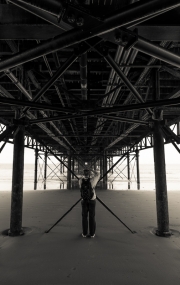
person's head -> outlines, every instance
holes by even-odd
[[[87,169],[84,169],[84,175],[85,177],[89,177],[90,173],[89,169],[85,168]]]

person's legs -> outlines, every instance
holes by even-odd
[[[83,200],[81,201],[82,209],[82,223],[83,235],[85,235],[86,236],[88,232],[88,209],[89,211],[88,201]]]
[[[96,228],[95,213],[96,200],[90,200],[89,203],[89,228],[90,234],[92,237],[95,233]]]

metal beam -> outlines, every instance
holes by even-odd
[[[159,59],[165,62],[175,66],[178,67],[180,67],[180,56],[160,46],[150,42],[139,36],[138,38],[138,42],[132,47],[135,49],[151,56]]]
[[[99,96],[97,99],[96,104],[97,104],[103,100],[105,98],[109,96],[114,92],[123,86],[123,84],[119,84],[119,85],[108,92],[104,95],[103,96]]]
[[[68,30],[72,28],[70,25],[61,21],[60,24],[54,16],[41,10],[22,2],[15,0],[9,0],[10,4],[11,3],[15,5],[8,5],[0,4],[1,16],[0,34],[0,38],[5,40],[8,39],[27,39],[31,40],[35,39],[44,40],[48,40],[49,38],[53,38],[61,33],[65,30]],[[157,14],[154,14],[155,20],[152,24],[147,23],[144,18],[145,23],[140,26],[137,22],[136,26],[138,30],[139,35],[153,41],[180,41],[180,28],[178,24],[178,15],[173,12],[173,14],[171,13],[165,12],[165,15],[168,15],[166,19],[170,19],[175,18],[171,24],[171,26],[167,26],[167,20],[161,22],[157,16]],[[40,23],[37,25],[36,19],[31,15],[34,15],[46,21],[48,23]],[[23,23],[24,18],[26,18],[26,24]],[[133,30],[135,24],[133,22]]]
[[[38,103],[30,101],[18,100],[9,98],[1,97],[0,98],[0,103],[7,105],[26,106],[27,106],[38,109],[47,110],[52,110],[62,112],[73,113],[77,112],[77,109],[73,108],[69,108],[53,106],[52,108],[52,105]]]
[[[163,108],[163,106],[167,106],[178,105],[180,104],[180,98],[170,99],[161,100],[155,101],[151,101],[144,103],[135,104],[127,105],[116,105],[112,107],[107,107],[99,108],[85,112],[82,110],[82,114],[78,114],[76,113],[81,111],[73,108],[58,107],[53,105],[52,105],[31,102],[29,101],[17,100],[9,98],[0,97],[0,103],[7,105],[25,106],[29,106],[33,108],[40,109],[49,110],[67,113],[74,114],[73,116],[79,117],[86,116],[91,116],[103,114],[109,114],[118,112],[131,111],[150,108],[157,107],[159,106]],[[52,121],[55,121],[60,120],[65,118],[61,116],[53,116],[55,117],[51,117],[43,118],[39,120],[32,120],[33,123]],[[30,122],[31,124],[31,119]]]
[[[69,31],[58,36],[52,40],[42,44],[38,45],[37,47],[13,56],[13,57],[3,61],[0,64],[0,72],[5,70],[32,60],[39,57],[56,51],[94,37],[106,33],[119,27],[122,27],[131,23],[139,19],[145,18],[149,15],[151,15],[155,12],[162,11],[166,11],[167,8],[175,8],[180,6],[179,0],[163,0],[163,4],[161,0],[153,0],[149,2],[139,2],[135,3],[113,13],[103,21],[103,23],[99,25],[92,28],[86,29],[76,28]],[[148,51],[148,47],[146,47],[142,42],[139,48],[144,49]]]
[[[73,92],[70,91],[66,89],[62,86],[58,86],[60,90],[67,94],[69,96],[74,98],[75,100],[75,102],[76,100],[78,104],[82,105],[83,104],[82,100],[79,99],[78,96],[74,95]]]
[[[23,234],[22,225],[22,220],[23,198],[23,185],[24,163],[24,126],[21,126],[18,130],[14,139],[14,144],[13,165],[12,185],[11,204],[11,209],[10,226],[9,235],[12,236],[18,236]]]
[[[45,94],[45,93],[57,80],[69,67],[77,58],[79,56],[74,54],[69,58],[65,61],[65,62],[55,73],[50,79],[37,94],[33,97],[32,102],[34,102],[38,101],[39,98]],[[26,107],[25,109],[24,107],[23,113],[26,113],[30,108],[31,107]]]
[[[0,134],[0,142],[7,139],[11,136],[12,132],[14,132],[17,127],[15,126],[8,126],[4,132]]]
[[[31,6],[37,7],[39,9],[47,12],[55,16],[58,16],[63,9],[63,1],[61,0],[18,0],[18,2],[26,3],[27,4]]]
[[[72,28],[69,24],[61,22],[61,23],[58,22],[56,18],[52,15],[42,10],[38,9],[35,7],[31,6],[26,3],[22,2],[20,2],[17,0],[9,0],[9,2],[22,9],[40,18],[53,25],[53,26],[46,27],[47,25],[43,26],[45,27],[47,31],[46,35],[42,35],[42,27],[40,27],[41,29],[41,35],[35,37],[35,39],[41,39],[42,36],[46,37],[46,39],[55,37],[56,36],[60,34],[65,30],[68,30]],[[18,11],[14,11],[12,8],[17,8],[12,6],[11,8],[9,6],[11,5],[1,5],[2,7],[7,8],[6,6],[8,6],[9,10],[12,9],[12,12],[13,16],[17,14],[19,15],[19,9]],[[25,36],[26,39],[27,35],[26,33],[26,35],[22,34],[22,32],[26,31],[27,28],[28,30],[28,25],[25,27],[23,24],[23,30],[21,31],[21,38]],[[34,34],[38,33],[38,26],[35,27],[37,28],[33,30],[33,33],[32,37],[34,37]],[[9,25],[12,30],[11,24],[10,26],[8,22],[7,29],[7,34],[9,30],[8,27]],[[17,29],[17,26],[15,31],[16,31],[15,35],[18,34]],[[21,27],[20,25],[18,28],[20,29]],[[31,34],[32,32],[32,26],[31,28]],[[3,32],[2,35],[3,37],[4,31],[1,32]],[[19,24],[19,20],[18,18],[18,22]],[[54,28],[57,27],[58,29]],[[27,20],[27,15],[26,18]],[[49,37],[48,35],[49,33]]]
[[[108,53],[106,56],[104,53],[104,56],[102,51],[102,54],[100,49],[97,49],[97,51],[101,53],[104,57],[104,58],[107,62],[115,71],[119,76],[124,83],[129,89],[135,97],[139,102],[143,103],[144,101],[139,93],[136,89],[131,83],[121,70],[117,64]],[[148,114],[152,114],[152,111],[150,110],[146,110],[150,113]]]
[[[149,123],[145,121],[132,119],[124,117],[114,116],[103,115],[102,117],[107,119],[109,120],[123,122],[133,123],[137,123],[143,125],[148,125]]]
[[[48,153],[52,155],[61,163],[65,166],[68,170],[69,171],[78,179],[79,179],[78,176],[77,177],[73,171],[72,173],[72,170],[64,163],[65,162],[61,160],[46,144],[46,143],[43,142],[39,137],[33,130],[31,127],[29,127],[27,128],[28,132],[32,135],[31,136],[35,138],[37,142],[38,142],[45,147],[46,151],[48,151]]]
[[[165,157],[164,148],[163,133],[162,135],[161,125],[159,121],[154,121],[154,129],[153,133],[154,141],[154,151],[155,173],[156,195],[157,218],[157,220],[158,228],[155,233],[159,236],[170,236],[171,234],[170,230],[169,229],[169,223],[168,202],[167,191],[166,176]]]

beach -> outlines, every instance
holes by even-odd
[[[97,201],[96,214],[97,229],[95,239],[81,238],[81,206],[79,202],[66,217],[48,233],[44,233],[79,199],[79,190],[73,190],[65,190],[25,191],[23,201],[23,227],[25,235],[17,237],[10,237],[6,235],[9,224],[11,195],[10,191],[0,191],[0,226],[1,230],[0,243],[0,261],[1,267],[0,282],[4,285],[18,285],[25,284],[46,285],[69,284],[123,284],[158,285],[162,283],[166,285],[177,284],[180,280],[180,219],[179,215],[180,191],[168,191],[170,228],[173,235],[167,238],[158,237],[153,233],[157,225],[155,191],[97,190],[97,196],[133,231],[137,231],[134,234],[119,221]]]
[[[119,218],[121,222],[115,217],[101,204],[97,200],[96,213],[96,221],[97,227],[95,239],[81,237],[81,206],[80,202],[48,233],[44,232],[51,228],[80,198],[79,191],[75,184],[72,190],[67,189],[66,180],[62,182],[56,177],[47,182],[47,189],[43,190],[43,180],[41,180],[38,190],[33,190],[34,176],[34,167],[25,165],[24,178],[23,211],[22,224],[24,235],[10,238],[7,234],[10,223],[11,199],[11,183],[10,174],[13,168],[9,165],[5,167],[1,165],[0,218],[0,263],[1,267],[0,282],[4,285],[36,284],[41,285],[78,284],[97,284],[112,285],[116,284],[131,285],[137,284],[142,285],[158,284],[162,283],[166,285],[177,284],[180,280],[180,219],[179,214],[180,208],[179,165],[167,168],[167,179],[169,214],[169,223],[172,234],[170,237],[159,237],[154,234],[157,227],[156,200],[153,166],[143,167],[141,171],[141,186],[146,189],[136,190],[136,181],[131,182],[131,190],[127,190],[127,179],[123,182],[119,176],[116,182],[111,183],[112,175],[108,179],[115,189],[106,190],[97,187],[96,191],[98,196]]]

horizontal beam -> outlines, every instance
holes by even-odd
[[[110,116],[104,115],[101,117],[108,119],[106,120],[117,121],[122,122],[133,123],[137,123],[143,125],[148,125],[149,123],[145,121],[133,119],[128,118],[124,117],[116,116]]]
[[[13,24],[2,24],[4,25],[0,25],[0,39],[3,40],[10,40],[8,39],[15,40],[48,40],[49,38],[53,38],[57,36],[63,32],[59,29],[51,25],[45,24],[36,25],[34,24],[26,24],[28,25],[20,24],[17,25]],[[180,26],[168,26],[164,27],[160,26],[154,27],[138,26],[138,31],[139,35],[148,39],[148,40],[155,41],[180,41]]]
[[[150,108],[157,107],[169,106],[178,105],[180,104],[180,98],[168,99],[155,101],[151,101],[144,103],[135,104],[127,105],[116,105],[112,107],[107,107],[99,108],[85,112],[82,109],[82,114],[80,114],[81,110],[74,109],[72,108],[58,107],[54,105],[43,104],[41,103],[37,103],[29,101],[18,100],[9,98],[1,97],[0,98],[0,103],[7,105],[25,106],[29,106],[33,108],[39,109],[56,111],[68,113],[73,114],[72,117],[94,116],[101,114],[108,114],[112,113],[137,110]],[[50,121],[56,121],[58,120],[70,118],[70,116],[53,116],[55,117],[43,118],[41,120],[41,122]],[[39,120],[32,120],[33,123],[38,123]]]
[[[180,41],[180,26],[169,26],[169,23],[167,22],[166,26],[158,26],[160,25],[154,26],[137,26],[138,32],[139,35],[146,38],[151,41]]]
[[[50,38],[52,38],[62,33],[61,30],[53,26],[49,25],[43,25],[27,24],[29,25],[20,24],[16,25],[12,24],[3,24],[5,25],[0,25],[0,40],[10,40],[8,39],[15,40],[47,40]]]
[[[40,10],[47,12],[54,16],[60,16],[60,12],[61,14],[63,10],[63,4],[64,0],[19,0],[16,2],[25,3],[33,7],[35,7]],[[12,2],[10,0],[8,1]]]
[[[42,110],[52,110],[62,112],[69,113],[73,113],[77,112],[77,109],[61,107],[54,106],[46,104],[38,103],[30,101],[26,101],[13,99],[10,98],[0,97],[0,103],[7,105],[16,106],[20,106],[29,107]]]
[[[15,5],[2,5],[0,6],[5,6],[4,9],[3,14],[1,18],[1,23],[4,24],[8,22],[8,23],[21,24],[23,24],[25,19],[25,24],[36,24],[43,23],[44,25],[44,21],[40,20],[42,19],[51,24],[52,24],[60,29],[58,30],[67,30],[71,28],[71,26],[65,23],[59,23],[57,19],[57,17],[55,17],[51,14],[41,9],[39,9],[24,2],[21,2],[17,0],[7,0],[11,3]]]
[[[74,135],[61,135],[61,136],[59,135],[54,137],[67,137],[74,138],[78,137],[82,138],[80,137],[86,137],[84,138],[91,137],[89,138],[94,137],[101,137],[106,138],[107,136],[107,138],[111,137],[115,138],[114,137],[116,138],[120,136],[116,135],[113,135],[109,134],[105,135],[107,134],[102,135],[104,134],[97,135],[93,134],[86,134],[80,135],[76,134],[78,135],[72,134]],[[48,137],[45,135],[39,135],[39,137]],[[133,137],[137,137],[139,135],[133,135]]]

